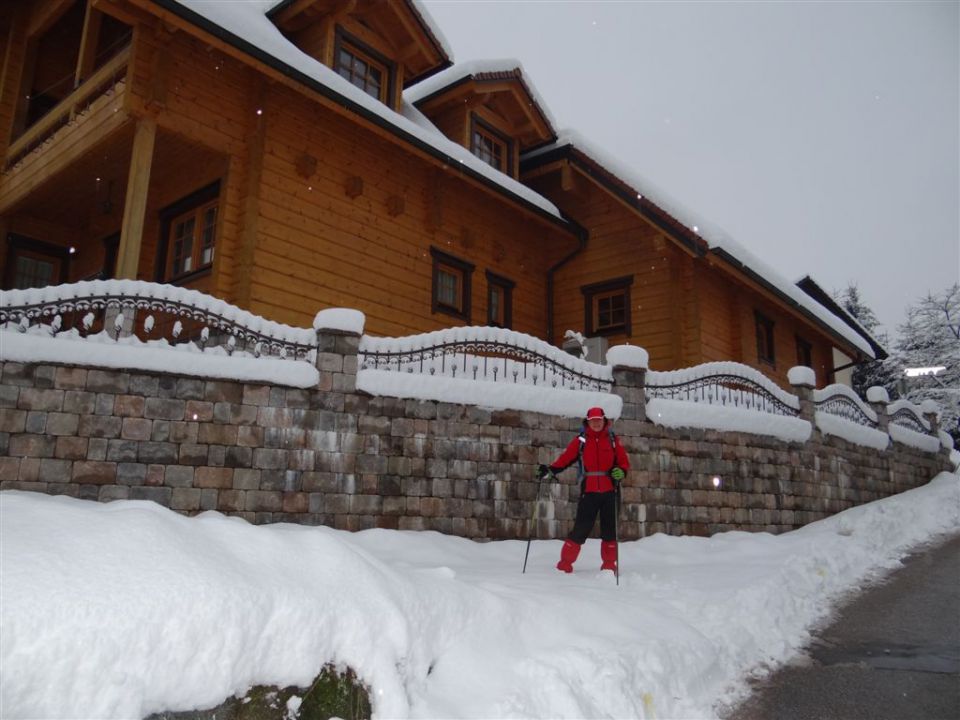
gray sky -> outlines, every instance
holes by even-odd
[[[561,128],[572,127],[626,163],[685,206],[715,224],[791,281],[809,273],[830,292],[854,283],[892,337],[907,305],[930,291],[938,292],[960,279],[960,2],[642,2],[638,0],[423,0],[452,46],[456,63],[476,59],[518,58]]]

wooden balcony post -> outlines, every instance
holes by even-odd
[[[156,133],[156,120],[150,117],[145,117],[138,120],[132,149],[115,277],[119,279],[136,279],[138,271],[151,169]]]

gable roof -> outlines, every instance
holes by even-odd
[[[619,197],[641,215],[676,240],[688,250],[699,256],[712,254],[765,288],[828,334],[857,349],[870,358],[875,358],[873,346],[841,318],[740,245],[725,231],[691,211],[630,168],[584,138],[574,130],[562,130],[555,143],[527,153],[521,158],[522,170],[531,169],[564,157],[579,160],[588,171],[594,173]]]
[[[572,233],[577,231],[550,201],[507,175],[493,168],[460,145],[448,139],[431,124],[419,124],[401,114],[392,110],[343,78],[330,68],[304,53],[291,43],[269,19],[266,14],[278,3],[274,0],[142,0],[212,35],[248,56],[281,73],[297,83],[330,99],[359,116],[387,130],[397,137],[446,164],[448,168],[481,182],[509,199]]]
[[[422,109],[435,99],[452,92],[457,88],[472,81],[481,85],[505,81],[514,82],[529,99],[527,105],[546,130],[545,143],[554,142],[557,137],[555,129],[556,123],[542,97],[525,73],[519,59],[500,59],[498,60],[478,60],[457,64],[442,71],[404,91],[404,99]]]
[[[818,284],[807,274],[796,283],[801,289],[840,318],[869,343],[877,360],[887,359],[888,353],[871,334],[857,319],[838,303]]]

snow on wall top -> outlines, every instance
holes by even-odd
[[[841,319],[735,241],[727,232],[686,207],[615,157],[592,143],[575,130],[565,129],[558,132],[558,138],[556,142],[524,154],[523,159],[527,160],[562,147],[569,146],[581,151],[635,191],[638,196],[650,202],[704,239],[712,250],[723,250],[744,266],[761,277],[792,301],[806,310],[870,358],[876,357],[869,343]]]
[[[278,3],[273,0],[170,0],[205,19],[297,72],[326,87],[362,107],[396,128],[441,152],[518,197],[559,219],[563,219],[556,206],[542,196],[479,159],[466,149],[447,138],[431,124],[423,126],[392,110],[343,78],[330,68],[304,53],[282,35],[278,28],[266,17],[266,13]]]
[[[506,59],[491,59],[470,61],[454,65],[420,82],[404,91],[404,99],[411,103],[416,103],[428,96],[469,76],[487,73],[508,73],[519,71],[520,79],[552,127],[556,127],[556,122],[542,96],[538,91],[523,68],[522,63],[516,59],[508,58]]]

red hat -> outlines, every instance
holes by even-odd
[[[593,407],[588,410],[586,414],[586,419],[588,420],[598,418],[605,418],[605,414],[602,408],[598,407]]]

